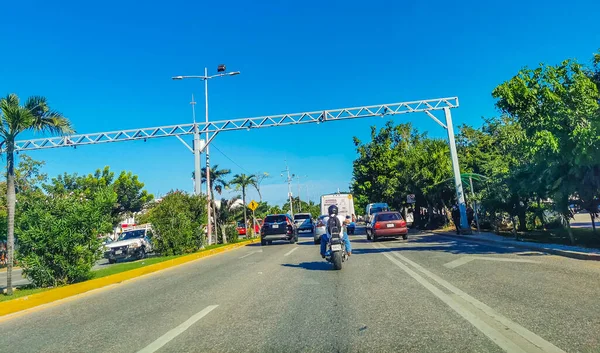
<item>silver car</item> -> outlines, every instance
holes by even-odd
[[[314,243],[316,244],[320,244],[321,238],[322,235],[326,233],[326,225],[329,218],[329,216],[327,215],[322,215],[318,217],[316,227],[315,225],[314,239]]]

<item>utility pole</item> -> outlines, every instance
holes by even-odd
[[[451,114],[449,108],[445,107],[444,109],[446,124],[446,128],[448,136],[452,166],[455,182],[455,188],[460,214],[460,224],[459,228],[463,231],[469,234],[471,233],[466,217],[466,207],[463,189],[457,152]]]
[[[194,99],[194,95],[192,93],[192,100],[190,103],[192,107],[192,111],[194,127],[194,145],[193,143],[194,151],[194,159],[195,163],[194,174],[194,195],[201,195],[201,148],[202,148],[198,126],[196,122],[195,107],[196,103]]]
[[[287,173],[288,193],[288,196],[290,204],[290,211],[292,218],[293,216],[293,197],[291,188],[291,184],[293,180],[294,174],[290,174],[290,171],[286,160],[286,169],[287,170],[283,171]]]
[[[300,190],[300,177],[299,175],[297,176],[298,182],[298,196],[297,194],[299,204],[298,205],[298,212],[299,212],[303,211],[301,209]]]

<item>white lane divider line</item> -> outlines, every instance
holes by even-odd
[[[299,248],[297,247],[294,248],[285,254],[284,253],[284,257],[288,256],[289,255],[293,252]]]
[[[538,261],[523,259],[504,258],[490,257],[465,256],[464,256],[462,257],[447,263],[444,266],[452,269],[475,260],[492,261],[504,262],[527,263],[539,263]]]
[[[256,250],[258,251],[253,251],[247,254],[240,257],[238,258],[241,259],[242,259],[251,255],[262,252],[262,250]]]
[[[488,306],[436,275],[427,270],[417,263],[396,252],[391,252],[392,255],[412,266],[417,270],[438,284],[476,308],[480,310],[489,318],[494,320],[502,327],[507,330],[510,330],[544,352],[561,353],[565,353],[563,350],[523,327],[498,313]],[[504,350],[508,352],[520,352],[524,348],[528,351],[533,347],[516,347],[519,350],[513,350],[515,342],[509,340],[507,345],[505,339],[508,340],[501,332],[488,325],[484,322],[474,313],[470,311],[450,296],[431,284],[424,278],[410,269],[402,262],[395,259],[388,253],[382,253],[390,260],[414,278],[468,321]],[[448,297],[446,299],[456,303],[453,305],[439,297],[436,292]],[[466,316],[456,308],[457,307],[468,314]],[[378,246],[373,246],[377,248],[388,248],[382,245]],[[420,280],[416,278],[408,271],[419,277]],[[423,281],[433,288],[433,290],[422,282]],[[475,321],[470,320],[469,317],[475,317]],[[483,322],[482,326],[478,326],[478,322]]]
[[[448,295],[430,283],[421,276],[404,264],[387,253],[382,254],[408,274],[446,304],[490,339],[506,352],[512,352],[527,353],[499,332],[475,315],[466,309]]]
[[[210,305],[201,311],[191,317],[183,323],[173,329],[169,331],[159,338],[138,352],[139,353],[151,353],[155,352],[172,340],[185,331],[196,322],[203,318],[205,316],[218,307],[218,305]]]

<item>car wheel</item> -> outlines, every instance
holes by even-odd
[[[371,236],[371,240],[374,242],[378,241],[377,240],[377,236],[373,233]]]
[[[320,244],[320,239],[314,239],[314,244],[316,245]]]
[[[404,235],[401,237],[405,240],[409,239],[408,238],[408,235],[406,235],[408,234]]]
[[[272,245],[272,241],[268,241],[268,245]]]
[[[117,262],[117,260],[115,259],[108,259],[108,263],[111,264],[113,264]]]
[[[265,246],[267,243],[265,240],[261,239],[261,246]]]
[[[145,258],[146,256],[145,248],[143,246],[139,251],[137,255],[137,259],[139,259],[140,260]]]

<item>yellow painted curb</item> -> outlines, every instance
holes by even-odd
[[[234,249],[259,241],[259,239],[251,239],[213,249],[202,251],[131,270],[100,278],[65,286],[59,287],[42,292],[18,298],[0,303],[0,317],[42,305],[104,287],[115,284],[145,275],[206,257]]]

